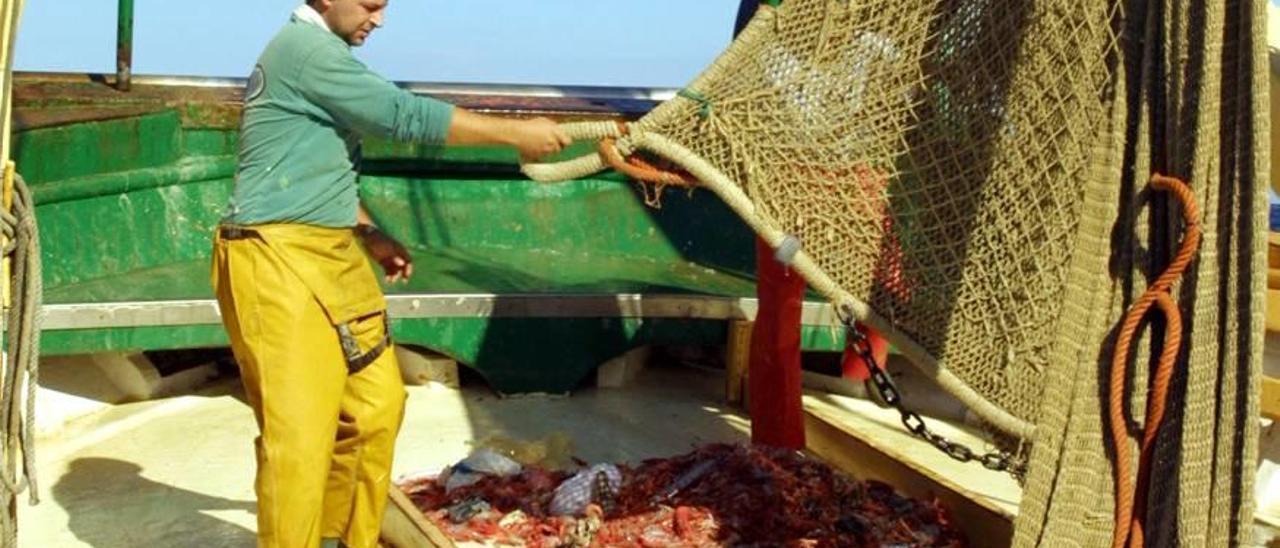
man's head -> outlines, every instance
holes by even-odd
[[[309,0],[308,4],[322,15],[331,30],[352,46],[362,46],[374,29],[382,26],[384,14],[389,0]]]

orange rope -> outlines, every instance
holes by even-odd
[[[637,157],[623,158],[616,146],[616,138],[605,138],[600,140],[597,147],[598,152],[610,167],[636,180],[653,184],[657,186],[660,192],[661,188],[670,185],[686,187],[692,187],[697,185],[697,181],[683,172],[677,172],[661,169]],[[625,122],[617,122],[619,136],[629,134],[629,127]]]
[[[598,151],[608,164],[615,169],[634,179],[658,185],[694,186],[696,182],[680,173],[659,169],[637,158],[624,159],[615,146],[615,140],[611,138],[601,139],[598,147]]]
[[[1181,343],[1182,329],[1181,314],[1170,293],[1173,284],[1177,282],[1194,257],[1201,239],[1200,215],[1194,194],[1186,184],[1175,178],[1153,174],[1151,184],[1156,189],[1171,192],[1181,204],[1185,227],[1185,232],[1174,261],[1134,304],[1126,316],[1117,341],[1111,369],[1109,399],[1110,429],[1115,450],[1116,518],[1113,548],[1141,548],[1144,543],[1142,524],[1150,478],[1150,469],[1155,439],[1164,417],[1168,388]],[[1125,413],[1125,387],[1129,349],[1139,324],[1153,304],[1158,305],[1167,322],[1162,350],[1152,382],[1140,451],[1136,484],[1131,490],[1129,483],[1131,468],[1127,423]]]

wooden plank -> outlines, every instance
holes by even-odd
[[[394,348],[404,384],[411,386],[424,386],[434,383],[447,388],[456,389],[460,387],[458,364],[453,358],[435,352],[428,349],[397,344]]]
[[[1260,407],[1262,416],[1274,420],[1280,421],[1280,379],[1264,376],[1262,380],[1261,393],[1261,403]]]
[[[456,548],[455,544],[431,522],[425,518],[408,497],[398,488],[393,485],[388,493],[389,499],[381,531],[382,542],[394,548]]]
[[[1267,331],[1275,331],[1280,332],[1280,290],[1268,289],[1266,293],[1267,297],[1266,308],[1266,327]]]
[[[1268,235],[1268,268],[1280,268],[1280,233],[1270,232]]]
[[[754,322],[746,321],[730,321],[728,340],[726,347],[726,368],[727,372],[726,387],[726,400],[730,403],[738,403],[743,401],[743,392],[749,365],[750,350],[752,333]]]
[[[1011,546],[1013,532],[1013,517],[993,506],[989,506],[946,478],[934,475],[927,470],[913,468],[907,463],[911,461],[890,447],[860,437],[853,431],[841,425],[840,419],[816,409],[806,409],[806,436],[809,451],[830,464],[859,479],[874,479],[891,485],[906,495],[923,498],[936,497],[951,511],[956,525],[965,533],[971,546],[998,547]]]
[[[619,356],[613,358],[598,367],[596,371],[597,378],[596,385],[600,388],[623,388],[632,384],[644,369],[646,368],[652,354],[651,347],[647,345],[632,349]]]

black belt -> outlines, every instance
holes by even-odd
[[[259,238],[259,233],[255,230],[239,227],[225,226],[219,228],[219,234],[221,239],[229,241],[249,239]]]

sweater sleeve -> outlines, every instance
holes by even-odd
[[[442,144],[447,136],[453,113],[453,105],[431,98],[417,96],[397,86],[371,71],[344,47],[326,45],[318,48],[307,57],[299,72],[298,83],[300,94],[326,111],[340,124],[365,135],[382,137],[404,142],[412,141],[430,144]]]

